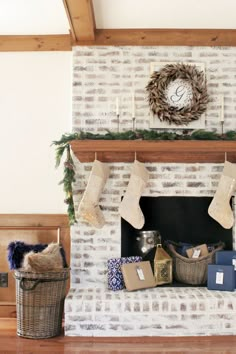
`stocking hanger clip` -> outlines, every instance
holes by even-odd
[[[137,152],[135,150],[134,155],[135,162],[137,159]]]
[[[97,160],[97,152],[95,151],[94,159]]]
[[[225,154],[225,161],[227,161],[227,152],[223,153]]]

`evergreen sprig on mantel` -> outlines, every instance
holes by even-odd
[[[59,141],[53,141],[52,145],[56,145],[56,167],[59,167],[64,153],[66,150],[66,159],[64,163],[64,178],[58,183],[63,185],[63,188],[66,196],[64,202],[68,205],[67,209],[70,225],[72,225],[78,221],[76,221],[75,212],[73,197],[72,185],[75,180],[75,168],[70,149],[70,141],[78,139],[78,133],[72,134],[63,134]]]
[[[137,131],[114,132],[108,131],[104,134],[102,134],[80,131],[81,132],[63,134],[60,140],[55,141],[51,144],[56,146],[56,168],[60,165],[63,156],[66,150],[66,158],[64,164],[64,178],[58,183],[63,185],[63,188],[66,195],[65,202],[68,206],[67,210],[69,219],[71,225],[76,223],[75,211],[73,197],[72,185],[75,180],[75,166],[71,155],[70,142],[73,140],[141,140],[209,140],[236,141],[236,131],[229,131],[224,134],[219,134],[213,131],[197,130],[192,132],[185,130],[183,134],[165,131],[161,132],[154,130],[135,130]]]
[[[82,140],[90,139],[95,140],[138,140],[136,139],[143,140],[225,140],[236,140],[236,131],[229,131],[224,134],[220,134],[214,131],[208,131],[199,129],[201,130],[192,131],[184,130],[183,134],[174,132],[162,131],[161,132],[154,130],[142,130],[119,132],[112,132],[108,130],[106,134],[102,134],[87,132],[83,132],[72,134],[77,136],[73,139]]]

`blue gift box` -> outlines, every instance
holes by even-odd
[[[233,265],[234,267],[235,273],[234,271],[235,277],[235,289],[236,287],[236,251],[232,250],[228,250],[230,251],[220,251],[216,252],[215,261],[216,264],[223,265]]]
[[[122,290],[125,286],[123,276],[121,270],[121,266],[122,264],[133,263],[142,261],[142,257],[138,256],[130,256],[132,257],[127,257],[115,258],[109,259],[107,263],[108,267],[108,289],[114,291],[118,290]]]
[[[225,251],[217,251],[215,257],[216,264],[229,265],[235,265],[236,261],[236,251],[232,250],[227,251],[223,250]]]
[[[235,286],[234,267],[235,266],[229,265],[225,265],[209,264],[208,267],[208,271],[207,288],[210,290],[232,291],[234,291]]]

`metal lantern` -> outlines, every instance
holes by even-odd
[[[167,252],[163,249],[161,244],[157,244],[154,259],[154,275],[156,283],[156,285],[159,285],[167,283],[172,283],[172,259]]]

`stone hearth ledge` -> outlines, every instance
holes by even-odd
[[[236,335],[236,292],[216,291],[211,291],[204,287],[161,287],[131,292],[124,290],[113,292],[104,287],[86,287],[77,286],[70,289],[65,301],[65,336],[104,337],[160,336],[198,336],[221,335]]]

